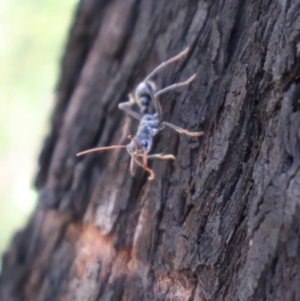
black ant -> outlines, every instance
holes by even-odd
[[[157,154],[149,154],[152,146],[153,137],[166,126],[171,128],[180,133],[192,136],[202,136],[205,132],[192,132],[161,120],[162,116],[162,111],[161,106],[158,100],[158,96],[173,89],[189,85],[195,78],[196,73],[184,82],[176,83],[160,90],[157,89],[155,83],[149,79],[163,68],[172,63],[177,61],[188,53],[189,47],[177,55],[156,67],[136,88],[134,95],[129,94],[129,101],[125,102],[119,104],[119,108],[140,121],[136,135],[133,138],[130,134],[128,137],[131,141],[128,145],[118,145],[94,148],[78,153],[77,156],[85,155],[85,154],[98,151],[120,148],[126,148],[131,157],[130,170],[132,175],[134,175],[134,164],[136,163],[145,170],[150,173],[149,180],[154,180],[154,172],[147,165],[147,160],[156,158],[165,160],[170,159],[175,160],[174,156],[170,154],[164,155],[163,153]],[[136,103],[140,108],[141,113],[135,112],[130,108]],[[152,101],[155,111],[154,115],[149,113],[149,106]],[[143,162],[138,161],[138,157],[143,157]]]

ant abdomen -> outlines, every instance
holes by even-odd
[[[143,82],[139,83],[135,91],[135,98],[141,109],[141,113],[144,114],[150,113],[149,112],[149,108],[151,101],[151,95],[153,95],[156,91],[156,87],[154,83],[155,82],[149,81],[145,82]]]

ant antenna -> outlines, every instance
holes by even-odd
[[[128,137],[127,138],[132,141],[133,141],[136,147],[138,148],[138,145],[136,140],[132,135],[128,135]]]
[[[152,169],[151,169],[145,165],[143,164],[135,158],[135,162],[146,171],[151,175],[148,178],[148,180],[152,181],[155,177],[155,175]]]
[[[101,147],[90,149],[79,153],[78,152],[76,156],[81,156],[89,153],[94,152],[105,150],[108,150],[122,148],[126,148],[126,146],[124,145],[112,145],[114,146]]]

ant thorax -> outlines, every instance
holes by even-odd
[[[152,115],[148,114],[145,114],[142,118],[138,127],[138,130],[136,136],[143,134],[153,137],[155,135],[156,135],[159,130],[160,121],[157,113]]]

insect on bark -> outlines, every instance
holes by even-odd
[[[158,96],[168,91],[189,85],[195,78],[196,74],[193,75],[186,81],[173,84],[162,89],[158,90],[154,82],[150,80],[154,75],[172,63],[177,61],[186,55],[189,51],[189,47],[182,52],[157,66],[143,81],[139,83],[135,90],[134,94],[129,94],[129,101],[120,103],[118,107],[125,112],[140,121],[136,135],[134,137],[130,135],[127,137],[132,141],[127,145],[116,145],[104,147],[99,147],[91,149],[78,153],[77,156],[81,156],[93,152],[122,148],[126,148],[131,157],[130,168],[131,174],[134,175],[134,167],[135,163],[140,166],[150,174],[148,180],[153,180],[155,176],[153,170],[147,166],[148,159],[176,160],[172,154],[165,154],[161,153],[157,154],[148,154],[151,150],[153,137],[166,126],[180,133],[192,136],[202,136],[205,132],[192,132],[162,120],[162,109],[158,99]],[[140,113],[135,111],[131,107],[136,103],[140,108]],[[155,112],[154,114],[149,113],[149,107],[152,102]],[[142,157],[142,162],[137,158]]]

